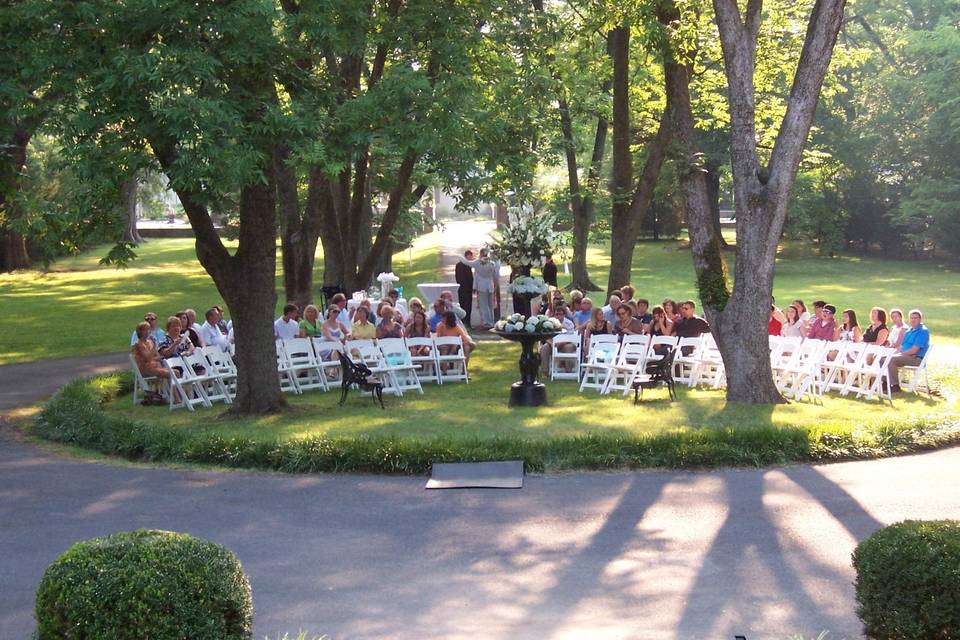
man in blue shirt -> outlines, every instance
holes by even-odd
[[[900,392],[898,369],[903,366],[919,366],[927,352],[929,348],[930,333],[926,326],[922,324],[922,314],[919,309],[914,309],[909,312],[910,329],[906,333],[901,343],[899,352],[888,360],[888,374],[892,392]]]
[[[584,297],[580,303],[580,309],[573,314],[573,321],[578,331],[582,331],[583,326],[590,320],[592,313],[592,308],[593,304],[591,299]]]

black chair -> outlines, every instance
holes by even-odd
[[[673,365],[676,349],[668,346],[661,359],[647,364],[645,368],[645,374],[634,379],[632,386],[635,392],[634,405],[639,404],[644,390],[656,387],[664,383],[667,387],[671,402],[676,399],[673,375]]]
[[[352,362],[344,353],[340,352],[339,357],[342,370],[342,388],[339,406],[343,405],[347,398],[350,387],[356,385],[361,391],[370,392],[375,403],[379,402],[381,409],[385,409],[382,396],[383,384],[375,378],[371,379],[373,373],[365,364]]]
[[[338,293],[346,293],[341,285],[332,285],[330,286],[325,286],[320,288],[320,307],[323,312],[328,308],[330,298],[331,298]]]

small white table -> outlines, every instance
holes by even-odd
[[[460,284],[455,283],[419,283],[417,287],[424,297],[424,304],[427,308],[435,302],[443,291],[448,290],[452,291],[456,297]]]

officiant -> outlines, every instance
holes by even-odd
[[[474,277],[472,268],[462,262],[458,262],[455,267],[455,280],[459,286],[458,293],[458,300],[461,307],[467,313],[463,320],[466,327],[471,327],[471,319],[472,305],[474,290]],[[471,261],[475,258],[473,251],[468,249],[464,254],[465,259]]]

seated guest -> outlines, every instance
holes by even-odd
[[[781,335],[783,323],[786,319],[785,317],[775,305],[771,305],[771,307],[768,322],[768,335],[773,336],[777,336]]]
[[[585,296],[582,292],[576,289],[570,290],[570,302],[568,306],[571,313],[574,314],[581,310],[582,302]]]
[[[166,358],[185,355],[192,355],[194,351],[194,346],[188,334],[181,331],[182,323],[180,319],[176,316],[172,316],[168,318],[166,325],[166,334],[158,346],[158,352],[161,357]]]
[[[200,335],[204,345],[209,346],[215,346],[224,351],[229,350],[229,342],[228,337],[221,332],[218,323],[220,317],[218,312],[215,307],[212,307],[205,312],[205,321],[200,330]]]
[[[579,310],[573,313],[573,322],[578,331],[582,332],[587,322],[589,321],[593,314],[593,304],[591,298],[582,298],[579,302]]]
[[[908,328],[904,323],[903,312],[897,308],[892,308],[890,315],[892,325],[889,331],[887,342],[887,346],[899,350],[904,336]]]
[[[654,336],[668,336],[672,335],[674,322],[670,319],[662,306],[658,305],[653,308],[651,315],[652,320],[650,321],[649,333]]]
[[[355,311],[352,328],[350,330],[350,337],[354,339],[366,339],[371,340],[376,339],[377,333],[375,325],[369,321],[369,313],[366,307],[360,306]]]
[[[391,307],[401,316],[401,322],[405,319],[405,315],[401,309],[399,302],[399,292],[395,289],[391,289],[388,293],[388,297],[387,301],[389,302]]]
[[[390,338],[402,338],[402,327],[400,323],[396,321],[396,316],[393,308],[388,304],[379,306],[382,319],[377,328],[377,339]]]
[[[645,332],[649,333],[651,324],[653,320],[653,316],[649,311],[649,300],[642,298],[636,299],[636,310],[634,317],[639,320],[645,327]]]
[[[633,312],[630,304],[624,303],[617,308],[617,312],[618,320],[615,326],[615,333],[620,336],[629,335],[638,335],[644,333],[644,326],[642,322],[633,316]]]
[[[347,299],[343,293],[338,293],[330,298],[330,304],[337,307],[339,310],[338,321],[349,331],[351,328],[351,315],[348,310]]]
[[[466,316],[466,312],[455,299],[452,291],[448,290],[443,290],[440,295],[440,298],[444,300],[447,309],[453,311],[457,317],[458,321],[462,321]]]
[[[320,333],[324,340],[340,342],[344,341],[347,337],[349,332],[339,320],[340,314],[340,309],[335,305],[331,305],[327,310],[326,320],[322,323]]]
[[[628,303],[633,301],[633,297],[635,293],[635,288],[628,284],[620,288],[620,295],[622,303]]]
[[[561,333],[568,334],[576,334],[576,329],[574,323],[570,319],[566,317],[566,310],[564,306],[558,306],[553,311],[552,317],[561,323]],[[541,371],[545,373],[549,371],[550,364],[552,357],[552,340],[547,340],[540,346],[541,366]],[[566,353],[571,353],[576,351],[576,345],[572,343],[563,343],[558,346],[558,351]],[[569,360],[564,360],[561,365],[567,372],[572,371],[573,367],[573,363]]]
[[[147,312],[144,317],[144,321],[149,325],[150,329],[148,336],[157,346],[165,334],[163,329],[159,328],[157,322],[157,315],[152,312]],[[137,344],[139,338],[138,334],[139,324],[131,336],[131,347]]]
[[[607,321],[601,307],[595,307],[592,312],[591,319],[583,326],[583,336],[586,355],[589,351],[590,340],[593,335],[611,335],[614,331],[613,325]]]
[[[152,334],[153,330],[149,322],[145,321],[138,324],[135,333],[138,341],[132,346],[131,350],[138,369],[144,377],[150,377],[169,378],[169,372],[164,366]]]
[[[900,387],[898,369],[903,366],[919,366],[930,347],[930,332],[922,322],[922,313],[917,309],[912,309],[909,313],[910,328],[905,333],[901,342],[900,348],[888,361],[888,374],[892,392],[900,392]]]
[[[617,311],[621,304],[622,300],[618,295],[614,294],[609,297],[608,302],[602,309],[605,318],[612,326],[618,321]]]
[[[471,352],[476,348],[476,344],[472,340],[470,336],[458,321],[458,316],[451,310],[443,312],[440,323],[436,326],[436,337],[460,337],[462,341],[464,357],[468,364]],[[454,352],[455,347],[449,346],[441,346],[440,351],[441,355],[448,355]]]
[[[797,299],[790,302],[799,310],[799,319],[806,325],[809,321],[812,315],[808,312],[804,303],[801,299]]]
[[[889,332],[886,325],[886,321],[887,315],[885,309],[878,307],[871,308],[870,317],[871,323],[863,333],[862,339],[864,343],[881,345],[885,345],[889,336]]]
[[[673,331],[673,335],[680,337],[698,337],[703,334],[711,331],[709,324],[704,318],[695,315],[696,303],[690,299],[680,304],[680,319],[674,322]]]
[[[299,324],[296,319],[299,309],[295,304],[289,303],[283,307],[283,315],[274,322],[274,329],[275,339],[283,340],[287,340],[298,337],[299,333]]]
[[[217,310],[219,318],[217,325],[223,335],[228,335],[230,332],[232,322],[228,322],[225,318],[224,312],[223,308],[219,305],[213,305],[213,308]]]
[[[201,325],[197,321],[197,314],[195,310],[189,308],[184,310],[184,312],[187,316],[189,324],[188,326],[192,332],[199,336],[200,334]],[[195,346],[205,346],[201,335],[199,344],[195,343]]]
[[[835,329],[834,341],[860,342],[862,338],[861,331],[854,310],[848,309],[842,313],[842,324]]]
[[[413,314],[419,311],[424,313],[425,318],[426,316],[426,310],[423,305],[423,304],[418,298],[414,297],[409,300],[408,305],[408,313],[404,322],[404,327],[409,326],[412,322]]]
[[[814,313],[806,338],[830,341],[834,340],[835,332],[837,327],[835,318],[836,306],[829,304],[823,304],[818,307],[816,301],[814,304]]]
[[[181,327],[181,332],[188,336],[194,347],[203,347],[202,339],[197,331],[193,329],[186,311],[179,311],[175,314],[180,321]]]
[[[804,331],[805,323],[800,314],[800,308],[794,303],[789,305],[786,311],[786,319],[781,328],[781,335],[787,337],[804,337]]]
[[[432,307],[430,313],[427,314],[428,322],[432,333],[437,331],[437,327],[442,323],[444,314],[448,311],[445,301],[441,298],[437,298]]]
[[[377,303],[377,308],[375,316],[372,319],[375,325],[379,326],[388,313],[392,317],[394,314],[394,310],[389,301],[385,300],[382,300]]]
[[[298,333],[299,337],[307,337],[311,338],[318,337],[322,337],[322,323],[319,317],[319,309],[315,305],[311,304],[305,307],[304,312],[304,317],[298,322]]]
[[[665,298],[661,303],[668,318],[674,323],[680,319],[679,308],[677,304],[673,299]]]
[[[411,313],[408,324],[404,327],[404,337],[409,338],[429,338],[431,333],[425,313],[421,310]],[[412,356],[429,356],[431,351],[431,347],[424,345],[411,347],[410,350]]]

